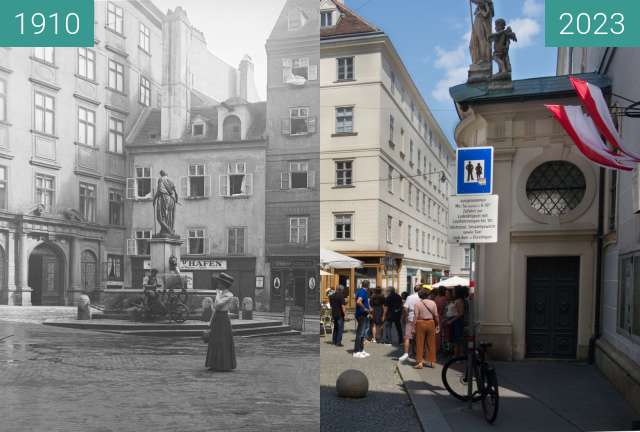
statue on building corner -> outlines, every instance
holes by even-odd
[[[171,238],[176,237],[174,228],[175,224],[175,210],[178,203],[178,196],[176,188],[174,184],[169,178],[165,171],[161,170],[157,185],[156,191],[153,199],[153,203],[155,211],[155,217],[160,226],[160,232],[156,233],[155,237],[164,238]]]
[[[495,33],[493,33],[489,36],[489,40],[493,43],[493,54],[492,58],[498,66],[498,72],[492,76],[492,80],[511,80],[512,76],[511,74],[512,70],[510,61],[509,52],[511,42],[517,42],[516,34],[512,31],[511,27],[507,27],[505,19],[497,19],[495,22]]]
[[[489,39],[492,29],[492,21],[495,14],[494,9],[493,0],[470,0],[471,15],[472,23],[471,38],[469,47],[472,63],[469,69],[468,83],[487,81],[491,78],[491,44]],[[473,11],[473,4],[477,5],[475,11]]]

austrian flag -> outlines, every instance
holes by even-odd
[[[569,78],[587,114],[578,106],[546,105],[547,109],[553,114],[582,153],[593,162],[603,167],[627,171],[632,171],[635,164],[640,163],[640,156],[626,149],[612,119],[608,106],[600,88],[574,77]],[[610,146],[605,143],[602,136],[608,141]]]

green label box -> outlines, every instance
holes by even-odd
[[[94,45],[94,0],[0,0],[0,46],[7,47],[89,47]]]
[[[640,0],[545,0],[545,39],[547,47],[640,47]]]

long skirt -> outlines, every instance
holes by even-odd
[[[212,322],[209,339],[206,361],[206,367],[211,370],[220,371],[228,371],[236,368],[236,358],[231,325],[227,311],[216,311]]]

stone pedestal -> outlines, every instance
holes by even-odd
[[[169,261],[172,256],[175,256],[179,264],[180,261],[180,252],[183,241],[178,238],[154,238],[149,240],[150,246],[151,268],[157,270],[159,275],[165,275],[170,273],[170,266]]]
[[[478,65],[474,64],[469,67],[468,76],[468,84],[478,83],[490,81],[492,74],[492,66],[491,62],[486,62]]]

